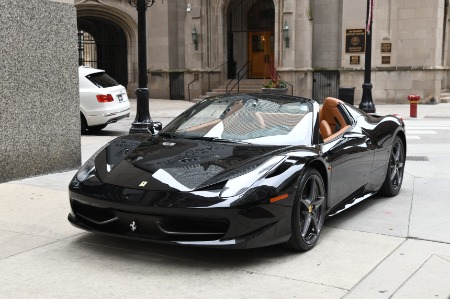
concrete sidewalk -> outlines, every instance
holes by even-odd
[[[428,156],[429,162],[407,161],[402,191],[396,198],[374,197],[328,220],[318,245],[310,252],[294,253],[280,246],[241,251],[169,246],[88,233],[72,227],[66,219],[70,209],[66,187],[76,170],[0,184],[0,297],[9,298],[80,297],[91,298],[108,297],[244,298],[450,298],[450,202],[449,198],[450,172],[444,168],[450,164],[450,104],[419,105],[417,119],[409,119],[409,105],[377,105],[377,113],[397,113],[403,115],[408,128],[439,127],[441,135],[408,143],[408,156]],[[83,162],[103,144],[119,135],[127,134],[134,117],[129,118],[109,126],[98,135],[81,136]],[[166,124],[175,116],[193,104],[188,102],[150,99],[151,118]]]
[[[450,103],[443,103],[439,104],[434,104],[436,105],[428,104],[419,104],[417,107],[417,118],[410,118],[410,104],[398,105],[375,105],[376,113],[381,115],[392,114],[396,113],[401,115],[404,119],[408,119],[439,118],[444,118],[450,119]]]

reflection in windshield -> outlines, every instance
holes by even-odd
[[[311,143],[313,117],[312,116],[312,102],[287,97],[273,98],[266,96],[260,96],[237,95],[235,96],[225,96],[211,99],[205,103],[200,103],[181,115],[165,128],[165,131],[174,133],[177,137],[194,138],[201,138],[221,139],[258,144],[293,145],[303,145]]]

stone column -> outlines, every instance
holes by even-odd
[[[78,82],[78,67],[76,12],[71,1],[25,0],[0,1],[0,10],[2,14],[2,25],[0,29],[0,51],[1,55],[0,66],[0,153],[0,182],[73,169],[79,167],[81,162],[79,89]]]

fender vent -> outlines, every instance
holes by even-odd
[[[406,160],[411,161],[428,161],[428,157],[426,156],[408,156],[407,155]]]

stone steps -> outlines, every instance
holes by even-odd
[[[448,90],[443,90],[441,93],[440,99],[440,103],[450,103],[450,92],[446,91]]]
[[[239,82],[239,93],[262,93],[261,89],[264,83],[267,79],[244,79]],[[196,99],[193,99],[192,102],[198,102],[208,97],[220,95],[227,93],[227,84],[229,90],[235,83],[235,81],[229,84],[230,80],[225,80],[227,81],[221,83],[218,88],[216,88],[209,92],[203,95]],[[230,93],[237,93],[237,84]]]

